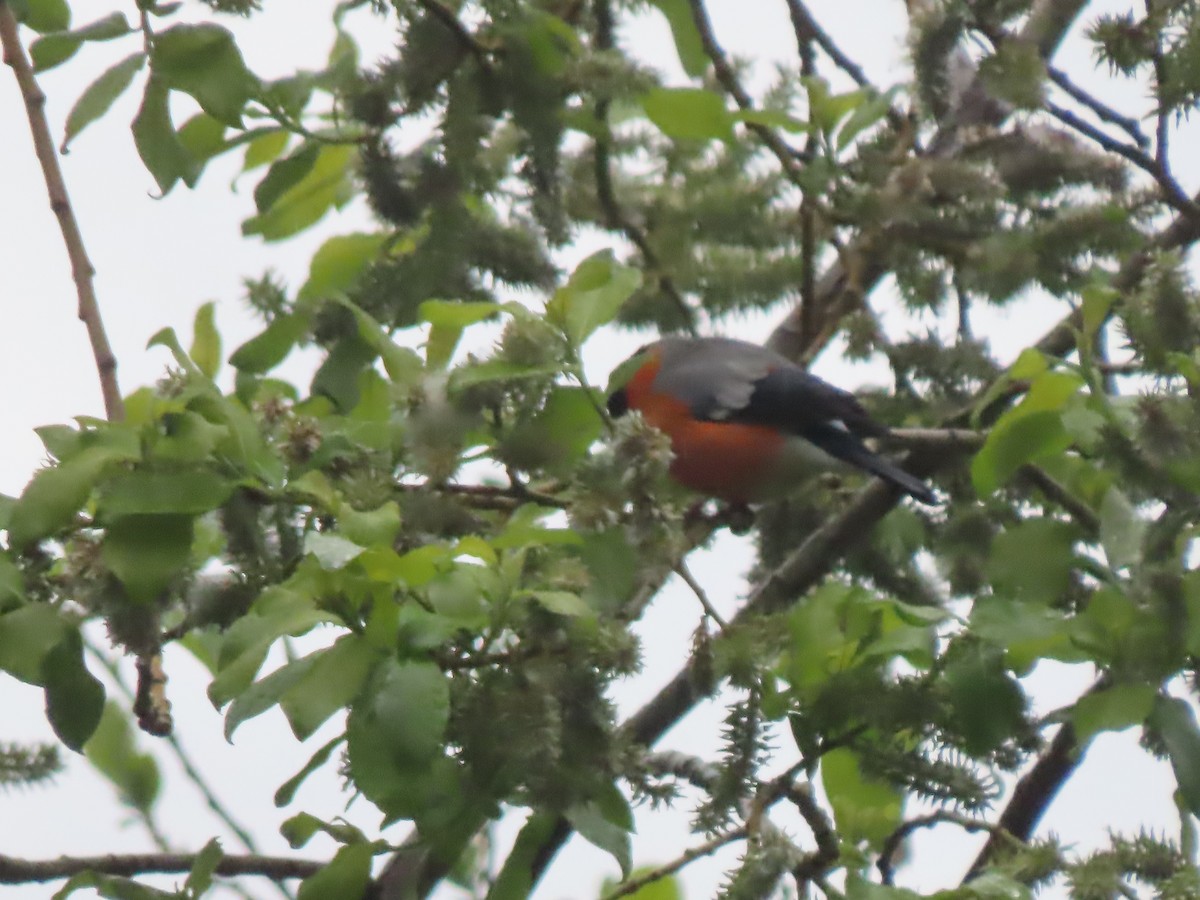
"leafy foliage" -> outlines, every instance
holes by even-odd
[[[224,23],[179,16],[179,6],[140,3],[137,24],[118,12],[76,28],[61,0],[26,0],[11,7],[38,36],[29,50],[39,71],[68,62],[88,41],[123,41],[131,52],[95,78],[67,116],[64,147],[105,116],[125,90],[140,91],[132,144],[161,193],[197,185],[211,160],[237,152],[255,189],[246,238],[284,241],[361,196],[377,217],[376,230],[328,237],[295,291],[269,272],[246,279],[246,298],[263,330],[227,354],[211,303],[198,310],[188,346],[169,328],[153,336],[175,363],[160,382],[131,393],[124,419],[40,428],[49,463],[0,506],[0,670],[43,691],[54,734],[108,778],[129,810],[148,818],[160,794],[160,772],[83,654],[87,623],[102,621],[114,646],[144,663],[176,641],[202,661],[227,735],[277,706],[301,743],[331,721],[338,730],[275,795],[284,806],[315,771],[335,768],[384,823],[411,822],[413,838],[400,851],[348,824],[297,812],[280,829],[295,848],[322,832],[340,845],[325,867],[303,879],[299,897],[363,896],[379,854],[420,892],[449,877],[491,898],[527,895],[570,829],[615,859],[625,880],[613,896],[676,897],[672,870],[648,881],[633,868],[633,797],[675,804],[691,784],[700,853],[741,844],[720,897],[769,897],[784,882],[846,898],[918,897],[891,882],[905,837],[934,823],[992,833],[966,884],[939,897],[1021,897],[1058,878],[1076,898],[1108,897],[1142,883],[1165,899],[1196,894],[1193,819],[1200,811],[1200,733],[1193,713],[1200,614],[1194,543],[1200,474],[1200,312],[1188,266],[1198,213],[1170,170],[1170,116],[1190,111],[1200,90],[1195,4],[1165,3],[1092,21],[1088,37],[1100,62],[1153,88],[1155,134],[1064,80],[1050,59],[1073,15],[1042,16],[1021,0],[912,4],[913,84],[872,86],[795,15],[803,53],[756,96],[741,86],[749,64],[723,55],[701,3],[659,1],[688,83],[673,83],[623,48],[617,26],[639,11],[627,4],[402,1],[372,9],[396,36],[396,51],[365,69],[339,4],[324,67],[264,81]],[[943,507],[894,510],[825,481],[761,509],[749,615],[696,628],[689,667],[642,713],[618,723],[611,689],[639,668],[642,649],[629,626],[716,523],[662,484],[670,448],[639,420],[611,422],[581,360],[613,324],[684,332],[786,307],[780,349],[808,361],[840,336],[851,356],[888,365],[896,390],[862,399],[885,422],[940,430],[909,462],[938,481]],[[1099,734],[1132,728],[1173,768],[1184,827],[1178,841],[1143,833],[1080,856],[1033,835],[1045,804]],[[648,751],[681,714],[729,683],[717,761]],[[974,323],[1035,298],[1064,316],[1056,331],[1003,360]],[[1028,678],[1046,662],[1092,667],[1095,685],[1049,718],[1034,716]],[[520,837],[493,872],[475,836],[516,806],[530,810]],[[51,752],[4,747],[0,783],[37,783],[58,768]],[[166,895],[114,875],[85,871],[65,884],[129,897]],[[223,854],[215,842],[198,855],[179,897],[208,891]],[[302,347],[321,359],[308,385],[290,384],[276,370]],[[814,70],[817,45],[860,84],[843,91]],[[323,640],[265,672],[271,649],[312,633]],[[873,289],[894,283],[903,328],[887,327]],[[771,820],[786,800],[812,832],[798,841]],[[577,261],[572,242],[598,234],[616,247]],[[460,352],[466,333],[496,334],[490,351]],[[213,14],[254,15],[256,3],[209,2]]]

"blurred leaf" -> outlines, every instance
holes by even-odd
[[[123,516],[110,522],[105,531],[102,548],[103,561],[123,584],[131,599],[147,603],[159,599],[161,594],[185,568],[190,560],[195,520],[191,515],[138,514]]]
[[[332,570],[341,569],[363,552],[363,547],[339,535],[316,532],[310,532],[305,537],[304,552],[314,556],[323,569]]]
[[[59,739],[72,750],[82,753],[85,742],[95,731],[101,719],[105,703],[105,688],[88,670],[84,663],[82,638],[77,628],[66,629],[61,641],[42,657],[41,676],[44,685],[47,717]]]
[[[337,531],[364,548],[376,545],[391,546],[399,532],[401,525],[400,505],[394,500],[390,500],[373,510],[360,511],[344,506],[337,514]]]
[[[1144,724],[1154,708],[1157,691],[1154,685],[1147,684],[1117,684],[1105,689],[1086,694],[1077,700],[1071,712],[1077,745],[1083,748],[1095,734],[1104,731],[1117,731]]]
[[[299,900],[327,900],[332,897],[341,900],[362,900],[370,881],[371,863],[375,851],[372,844],[358,843],[341,847],[331,862],[315,874],[305,879],[301,884],[297,896]]]
[[[615,823],[603,813],[597,804],[593,803],[577,804],[566,810],[565,817],[582,837],[595,846],[609,853],[616,861],[620,867],[623,878],[627,878],[631,871],[631,844],[630,833],[632,829],[631,814],[628,825]]]
[[[71,11],[67,0],[26,0],[23,13],[20,17],[20,21],[34,31],[43,34],[50,32],[63,31],[68,30],[71,19]]]
[[[95,484],[110,465],[130,459],[130,455],[116,446],[93,446],[82,451],[56,466],[38,471],[26,487],[12,511],[8,527],[10,547],[20,549],[39,539],[52,535],[70,525],[89,497]]]
[[[1100,540],[1110,567],[1115,570],[1140,563],[1142,556],[1142,545],[1149,523],[1140,516],[1127,497],[1118,487],[1112,486],[1106,493],[1100,511]]]
[[[98,726],[85,745],[84,752],[88,760],[117,790],[123,803],[139,811],[148,812],[159,795],[161,784],[161,777],[155,758],[150,754],[139,751],[126,714],[115,702],[109,701],[105,706]]]
[[[84,41],[105,41],[134,32],[124,14],[115,12],[80,28],[69,31],[57,31],[45,35],[32,43],[29,52],[35,71],[42,72],[57,66],[74,55]]]
[[[377,661],[377,656],[362,637],[351,634],[342,636],[330,647],[318,653],[314,664],[298,681],[281,695],[280,705],[297,739],[302,741],[307,739],[337,711],[350,705],[360,692],[371,670]]]
[[[202,166],[210,159],[228,149],[229,143],[224,139],[227,126],[215,118],[204,112],[199,112],[190,118],[179,128],[177,135],[181,145],[198,165]]]
[[[965,751],[974,756],[981,756],[994,750],[1023,727],[1026,702],[1021,686],[1004,670],[1002,655],[998,649],[980,645],[968,649],[947,664],[944,677],[955,730],[963,737]]]
[[[247,144],[242,167],[243,172],[250,171],[277,159],[286,148],[291,136],[288,131],[280,128],[269,130],[254,139]]]
[[[173,471],[140,469],[116,475],[103,483],[97,505],[104,516],[155,515],[183,514],[196,515],[208,512],[222,505],[229,497],[234,487],[226,478],[207,469],[184,469]]]
[[[1194,713],[1186,701],[1176,698],[1157,696],[1149,722],[1160,732],[1176,777],[1180,793],[1189,811],[1194,815],[1200,815],[1200,733],[1197,729]]]
[[[145,65],[146,56],[144,52],[137,52],[114,64],[99,76],[85,89],[67,116],[64,139],[59,151],[65,155],[72,140],[88,125],[104,116],[118,97],[129,87],[135,74]]]
[[[707,69],[709,61],[687,0],[652,0],[652,5],[658,8],[666,18],[670,26],[680,63],[686,74],[693,78],[699,78]]]
[[[63,640],[70,627],[55,608],[45,603],[32,603],[0,616],[0,669],[25,683],[41,686],[43,677],[42,662],[46,655]]]
[[[533,887],[533,865],[542,852],[543,846],[554,832],[557,816],[552,814],[532,812],[519,832],[513,847],[487,893],[486,900],[527,900]]]
[[[899,825],[901,809],[901,795],[885,782],[873,780],[862,773],[857,753],[846,748],[837,748],[821,756],[821,780],[833,811],[840,837],[853,843],[864,839],[878,845]]]
[[[327,762],[335,749],[346,740],[343,734],[332,739],[315,752],[302,769],[279,787],[274,796],[274,803],[276,807],[283,807],[288,805],[293,801],[296,791],[311,774]]]
[[[426,348],[426,361],[429,368],[443,368],[452,357],[462,333],[468,326],[491,318],[503,308],[500,304],[485,302],[458,302],[438,300],[429,300],[419,304],[418,319],[429,323],[431,327]]]
[[[207,377],[214,378],[219,370],[221,362],[221,339],[215,325],[215,303],[209,302],[204,304],[198,309],[194,319],[193,330],[193,340],[188,354]]]
[[[241,371],[251,373],[263,373],[275,367],[286,358],[296,344],[307,332],[310,324],[308,316],[300,313],[292,313],[275,317],[264,331],[242,344],[230,357],[230,364]]]
[[[1074,546],[1081,536],[1078,527],[1072,523],[1048,518],[1027,519],[1005,529],[996,536],[986,563],[986,571],[997,592],[1017,598],[1049,603],[1060,597],[1069,585],[1076,562]]]
[[[353,173],[358,151],[352,146],[325,144],[316,148],[316,156],[301,178],[277,184],[286,184],[286,188],[274,196],[272,190],[269,204],[260,199],[260,191],[256,191],[256,200],[260,208],[260,214],[245,221],[241,232],[247,236],[258,235],[267,241],[275,241],[294,235],[320,220],[330,209],[344,205],[353,194]],[[268,179],[278,166],[294,158],[296,154],[272,166]]]
[[[297,294],[299,301],[325,298],[351,290],[356,285],[369,264],[377,258],[386,240],[386,234],[379,232],[341,235],[328,238],[315,253],[310,262],[308,278]]]
[[[728,141],[733,139],[733,117],[727,109],[722,95],[709,90],[698,88],[657,88],[642,96],[641,103],[647,117],[669,138],[684,140],[703,140],[716,139]]]
[[[156,34],[152,47],[151,63],[154,73],[162,78],[168,87],[190,94],[205,112],[228,125],[238,128],[242,126],[242,110],[257,88],[257,81],[246,67],[231,32],[215,23],[178,24]]]
[[[216,869],[224,855],[219,839],[214,838],[209,840],[196,856],[184,886],[184,891],[190,891],[189,897],[200,897],[211,887]]]
[[[141,105],[132,124],[134,140],[140,157],[165,196],[178,181],[183,180],[189,187],[194,185],[199,176],[200,167],[180,141],[173,126],[168,105],[168,86],[153,72],[146,84]]]
[[[423,370],[423,365],[417,353],[407,347],[398,346],[376,320],[360,308],[348,300],[339,297],[334,300],[350,310],[355,316],[358,326],[358,335],[369,347],[381,357],[385,370],[392,381],[401,384],[414,384],[419,378]]]
[[[442,672],[433,663],[389,661],[382,665],[368,708],[390,739],[392,750],[401,760],[411,763],[420,763],[428,760],[439,752],[449,716],[449,684]]]
[[[594,331],[613,320],[623,305],[641,285],[641,274],[639,270],[617,263],[609,249],[592,255],[578,265],[568,281],[548,302],[546,312],[547,318],[562,329],[574,347],[580,347]]]

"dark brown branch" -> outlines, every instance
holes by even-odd
[[[594,174],[598,201],[609,228],[620,231],[640,252],[647,268],[653,271],[659,288],[679,311],[689,333],[696,335],[695,314],[668,273],[664,271],[657,253],[642,229],[632,222],[624,212],[616,196],[611,169],[611,136],[608,119],[609,100],[603,97],[597,104],[595,114],[598,126],[598,133],[594,141]],[[597,48],[609,51],[614,45],[614,24],[612,10],[608,0],[596,0],[595,5]]]
[[[793,869],[792,874],[802,895],[808,882],[820,880],[840,857],[840,845],[832,819],[817,803],[810,784],[806,782],[796,782],[790,777],[784,795],[795,806],[811,830],[817,847],[815,851],[809,854]]]
[[[1164,201],[1181,213],[1200,218],[1200,208],[1184,191],[1168,170],[1161,159],[1153,157],[1141,150],[1109,135],[1066,108],[1047,101],[1046,110],[1057,119],[1091,140],[1107,151],[1120,156],[1151,175],[1162,189]],[[1158,145],[1165,146],[1165,140]]]
[[[873,88],[872,84],[861,67],[847,56],[824,30],[813,16],[803,0],[787,0],[789,12],[798,42],[802,45],[811,41],[816,44],[835,65],[842,70],[860,87]]]
[[[688,0],[692,15],[705,53],[712,63],[717,80],[743,111],[754,111],[754,101],[739,81],[723,50],[717,42],[703,0]],[[799,181],[801,168],[796,156],[796,151],[785,143],[775,131],[760,123],[747,122],[746,127],[757,135],[776,157],[788,178],[795,184]]]
[[[88,871],[114,876],[127,877],[157,873],[185,873],[190,871],[196,860],[195,854],[166,853],[162,854],[134,854],[87,857],[62,857],[44,860],[27,860],[0,854],[0,884],[39,883],[67,878]],[[276,880],[307,878],[321,870],[326,863],[294,858],[253,855],[223,856],[216,868],[216,874],[224,876],[260,876]]]
[[[941,810],[926,815],[907,820],[888,836],[881,849],[877,864],[883,884],[890,885],[894,883],[894,869],[897,855],[901,848],[905,839],[914,831],[946,823],[957,825],[969,832],[988,831],[996,838],[1002,839],[1006,836],[1002,829],[990,823],[946,810]],[[1007,836],[1009,840],[1015,842],[1011,836]]]
[[[1060,729],[1047,749],[1030,770],[1019,781],[991,836],[975,860],[964,881],[968,881],[981,874],[999,850],[1012,839],[1026,843],[1057,793],[1082,761],[1083,755],[1075,740],[1074,730],[1070,723],[1065,723]]]
[[[437,0],[417,0],[418,4],[450,31],[465,50],[471,53],[483,70],[490,70],[490,62],[487,48],[480,44],[454,12]]]
[[[1027,482],[1042,492],[1048,499],[1062,507],[1091,535],[1098,535],[1100,528],[1099,518],[1095,511],[1082,500],[1071,493],[1069,489],[1053,478],[1043,468],[1030,464],[1021,467],[1019,474]]]
[[[603,900],[615,900],[627,896],[656,881],[677,872],[696,859],[710,855],[726,845],[747,838],[746,828],[737,828],[719,835],[704,843],[688,849],[673,861],[648,870],[638,876],[622,882],[612,891],[604,895]]]
[[[78,299],[78,317],[85,325],[94,356],[107,418],[111,421],[120,421],[124,416],[124,407],[116,376],[117,362],[107,338],[93,281],[94,269],[87,255],[82,236],[70,201],[45,112],[46,97],[37,83],[33,69],[21,43],[16,18],[6,2],[0,0],[0,43],[3,49],[3,61],[12,69],[24,101],[35,151],[45,180],[51,208],[57,218],[70,262]]]
[[[1088,109],[1101,120],[1109,123],[1123,130],[1135,143],[1140,149],[1144,149],[1150,145],[1150,141],[1141,128],[1137,120],[1126,116],[1101,101],[1074,83],[1065,72],[1047,64],[1046,69],[1048,79],[1065,93],[1077,102]]]

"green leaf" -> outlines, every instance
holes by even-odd
[[[139,751],[128,718],[117,703],[111,701],[106,704],[98,726],[84,746],[84,752],[91,765],[113,784],[120,796],[122,802],[139,811],[147,812],[152,808],[161,788],[161,777],[155,758],[150,754]]]
[[[833,811],[840,835],[845,840],[853,842],[864,840],[879,844],[893,831],[900,821],[901,795],[889,785],[866,776],[861,770],[858,755],[848,748],[837,748],[821,756],[821,779]]]
[[[247,69],[231,32],[215,23],[179,24],[157,34],[152,45],[151,66],[156,75],[160,76],[168,87],[190,94],[205,112],[227,125],[237,128],[242,126],[241,114],[247,102],[257,90],[257,80]]]
[[[318,872],[302,881],[298,893],[298,900],[327,900],[332,897],[341,900],[361,900],[370,881],[371,863],[375,850],[373,844],[359,843],[341,847],[331,862]]]
[[[611,854],[620,867],[623,878],[627,878],[631,871],[631,845],[632,815],[628,815],[628,824],[614,822],[602,812],[598,804],[597,803],[575,804],[566,811],[565,817],[582,837],[597,847]],[[628,813],[628,807],[626,803],[624,808]]]
[[[195,522],[192,515],[159,515],[147,514],[123,516],[108,524],[103,538],[102,555],[105,563],[123,584],[131,599],[140,602],[154,602],[189,563]]]
[[[363,547],[339,535],[316,532],[311,532],[305,536],[304,552],[314,556],[322,568],[331,571],[342,569],[364,551]]]
[[[204,374],[211,379],[216,377],[221,361],[221,339],[215,325],[215,304],[211,301],[204,304],[198,309],[194,319],[193,330],[193,340],[188,354]]]
[[[152,73],[146,84],[142,103],[133,121],[132,130],[136,148],[142,161],[157,183],[163,195],[167,194],[178,180],[183,180],[189,187],[194,185],[199,176],[200,167],[180,141],[172,124],[168,101],[169,89],[164,81]]]
[[[944,676],[954,728],[964,738],[964,750],[973,755],[983,755],[997,748],[1023,724],[1026,700],[1019,684],[1004,670],[1002,653],[999,649],[981,645],[971,648],[947,664]]]
[[[426,361],[429,368],[442,368],[448,363],[465,328],[471,325],[491,318],[503,308],[500,304],[485,302],[460,302],[437,300],[429,300],[419,304],[418,319],[429,323],[431,327],[426,347]]]
[[[82,451],[55,467],[39,470],[26,487],[12,512],[8,526],[10,547],[18,549],[66,528],[85,504],[99,478],[110,465],[131,457],[116,446],[93,446]]]
[[[177,133],[180,143],[201,168],[211,158],[225,151],[231,144],[225,140],[226,125],[205,112],[199,112],[187,120]]]
[[[187,896],[194,897],[199,897],[211,888],[216,869],[224,855],[219,839],[213,838],[206,844],[196,856],[183,890],[192,892]]]
[[[1104,731],[1118,731],[1144,723],[1154,708],[1157,691],[1155,686],[1148,684],[1116,684],[1108,688],[1084,695],[1075,704],[1071,712],[1077,745],[1084,747],[1095,734]]]
[[[24,602],[26,595],[23,574],[7,553],[0,552],[0,614],[7,612]]]
[[[594,616],[595,612],[579,595],[565,591],[538,590],[525,592],[524,596],[528,596],[545,609],[556,614],[568,617]]]
[[[297,683],[284,692],[280,700],[280,705],[297,739],[302,741],[307,739],[337,711],[350,705],[361,691],[369,673],[377,661],[377,655],[361,635],[343,635],[330,647],[316,655],[315,663],[300,679]]]
[[[540,855],[544,844],[554,832],[557,815],[536,812],[531,814],[519,832],[514,845],[486,896],[486,900],[528,900],[533,886],[532,869]]]
[[[68,114],[65,127],[65,133],[60,152],[65,154],[71,141],[88,125],[104,116],[118,97],[129,87],[135,74],[145,65],[146,56],[145,52],[137,52],[112,65],[99,76],[86,88]]]
[[[84,744],[95,731],[101,719],[105,703],[105,692],[102,684],[88,670],[83,660],[83,643],[78,630],[73,628],[66,631],[62,640],[43,657],[41,664],[41,677],[44,685],[47,717],[59,739],[72,750],[82,753]]]
[[[1193,815],[1200,815],[1200,733],[1197,729],[1194,715],[1188,703],[1180,699],[1158,696],[1149,722],[1158,730],[1166,747],[1184,803]]]
[[[221,506],[231,495],[234,485],[224,477],[208,469],[185,469],[174,471],[139,469],[114,476],[102,485],[98,502],[99,509],[104,516],[203,514]]]
[[[283,361],[308,330],[310,322],[308,316],[302,313],[291,313],[275,317],[264,331],[240,346],[230,357],[230,364],[242,372],[258,374],[267,372]]]
[[[74,55],[84,41],[105,41],[134,32],[124,14],[115,12],[80,28],[69,31],[56,31],[38,39],[30,47],[30,55],[35,71],[42,72],[57,66]]]
[[[357,320],[359,337],[381,357],[386,372],[393,381],[402,384],[414,384],[422,374],[423,366],[419,356],[410,348],[398,346],[376,320],[356,305],[343,297],[334,297],[335,301],[352,312]]]
[[[370,263],[377,259],[387,237],[382,233],[356,233],[331,237],[325,241],[312,257],[309,268],[309,276],[298,292],[298,300],[321,299],[350,291],[355,287]]]
[[[1115,570],[1141,562],[1143,541],[1149,523],[1139,515],[1125,494],[1114,485],[1106,492],[1100,511],[1100,539],[1110,567]]]
[[[324,361],[314,375],[310,389],[313,396],[322,395],[332,401],[339,413],[348,414],[357,407],[360,399],[360,376],[374,361],[376,354],[372,347],[355,332],[340,337],[329,351]]]
[[[431,662],[398,662],[393,659],[381,665],[367,708],[368,713],[375,717],[379,727],[388,739],[393,753],[401,762],[411,765],[425,763],[439,753],[449,716],[449,684],[442,672]]]
[[[267,241],[280,240],[302,231],[322,218],[330,209],[344,205],[354,193],[353,175],[357,152],[353,146],[325,144],[318,148],[316,158],[307,173],[281,193],[267,209],[243,223],[242,232],[245,236],[258,235]]]
[[[547,317],[563,331],[575,347],[580,347],[594,331],[613,320],[622,306],[641,284],[641,273],[636,269],[617,263],[610,249],[592,255],[579,264],[566,284],[556,292],[547,304]]]
[[[296,791],[311,774],[327,762],[335,749],[346,740],[344,733],[334,738],[317,750],[301,770],[281,785],[276,792],[274,798],[275,807],[283,807],[289,805],[294,798]]]
[[[280,702],[285,693],[301,682],[311,671],[325,650],[318,650],[306,656],[292,660],[256,682],[237,695],[227,710],[224,726],[225,739],[232,743],[233,736],[240,724],[265,712]]]
[[[1042,411],[1007,420],[1002,419],[990,432],[984,445],[971,461],[971,475],[974,488],[980,497],[987,497],[1011,477],[1024,464],[1061,452],[1071,445],[1071,437],[1063,425],[1061,412]]]
[[[641,98],[642,107],[649,119],[667,136],[679,140],[703,140],[716,139],[728,141],[733,139],[733,117],[726,108],[724,98],[715,92],[698,88],[657,88],[649,92]]]
[[[32,603],[0,616],[0,669],[25,683],[41,686],[43,677],[42,662],[46,655],[64,639],[69,627],[56,609],[45,603]]]
[[[993,542],[985,570],[997,593],[1020,599],[1049,603],[1062,596],[1070,583],[1076,564],[1074,544],[1081,537],[1078,527],[1068,522],[1046,518],[1039,518],[1024,521],[1004,529]]]
[[[264,177],[255,188],[254,195],[256,208],[260,214],[267,213],[285,193],[295,186],[313,170],[320,152],[320,145],[314,142],[306,142],[298,147],[288,156],[273,163]]]
[[[242,171],[250,171],[277,159],[285,149],[290,139],[290,133],[282,128],[269,130],[251,141],[247,145],[244,157]]]
[[[34,31],[43,34],[50,32],[63,31],[68,30],[71,19],[71,10],[66,0],[27,0],[20,21]]]
[[[691,8],[687,0],[652,0],[652,5],[658,8],[666,18],[670,26],[680,63],[686,74],[693,78],[699,78],[707,69],[709,61],[693,17]]]
[[[339,512],[337,518],[337,530],[356,544],[365,547],[376,545],[391,546],[399,532],[401,525],[401,517],[399,505],[395,500],[389,500],[378,508],[367,511],[357,511],[345,505]]]
[[[624,896],[631,900],[685,900],[683,889],[677,877],[670,875],[665,875],[644,885],[637,890]],[[647,875],[652,871],[652,867],[639,867],[633,869],[628,880],[635,880]],[[619,887],[618,883],[606,878],[602,892],[605,897]]]

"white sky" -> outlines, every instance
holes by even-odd
[[[212,163],[195,193],[180,186],[163,201],[136,156],[127,126],[137,107],[133,92],[81,137],[63,162],[69,190],[94,265],[99,296],[125,394],[159,377],[168,359],[163,349],[144,350],[148,336],[169,324],[187,344],[195,308],[214,299],[227,353],[259,329],[240,303],[241,279],[274,267],[293,288],[304,280],[308,258],[327,236],[372,227],[360,202],[288,243],[267,245],[240,237],[239,223],[253,211],[252,177],[227,190],[237,171],[236,159]],[[103,413],[86,334],[74,314],[74,291],[60,238],[29,143],[20,100],[7,68],[0,71],[0,192],[4,214],[0,216],[0,383],[5,384],[0,492],[17,495],[43,456],[32,427]],[[203,695],[207,677],[186,653],[171,647],[165,657],[178,734],[227,805],[254,831],[264,852],[291,853],[276,831],[280,821],[301,809],[327,819],[342,813],[345,800],[331,766],[311,777],[291,808],[279,812],[270,804],[275,788],[341,727],[331,723],[300,747],[276,710],[242,725],[231,747],[222,738],[221,720]],[[1177,833],[1171,772],[1136,749],[1136,731],[1098,738],[1083,769],[1055,801],[1041,828],[1058,832],[1081,849],[1101,844],[1108,828],[1132,830],[1143,823]],[[67,750],[68,769],[52,788],[11,792],[0,797],[4,822],[2,852],[24,857],[145,851],[152,845],[115,803],[112,790]],[[898,0],[813,0],[813,12],[837,41],[884,87],[903,79],[903,4]],[[326,14],[311,12],[318,4],[267,3],[268,12],[237,31],[250,67],[266,78],[322,64],[330,38]],[[699,612],[694,598],[674,585],[662,594],[639,626],[647,648],[646,670],[620,687],[617,697],[623,715],[633,711],[671,677],[684,660]],[[790,58],[795,45],[783,0],[714,0],[710,5],[717,33],[728,51],[765,60]],[[222,830],[168,752],[144,735],[139,744],[154,749],[167,776],[159,823],[178,850],[197,849]],[[919,835],[900,883],[927,891],[956,884],[980,840],[942,829]],[[41,77],[55,136],[84,85],[132,48],[118,43],[85,47],[73,61]],[[594,896],[603,878],[617,875],[610,857],[575,838],[559,858],[536,896],[543,899]],[[725,535],[689,565],[724,612],[737,607],[750,557],[745,543]],[[1,740],[52,740],[39,691],[0,675]],[[634,864],[662,864],[690,845],[685,808],[677,814],[640,814]],[[1009,353],[1022,346],[1058,313],[1028,303],[994,319],[985,332]],[[661,746],[703,755],[712,751],[723,709],[708,703],[670,733]],[[677,72],[673,45],[664,23],[652,14],[621,35],[643,57]],[[1090,682],[1087,673],[1056,665],[1039,671],[1037,704],[1043,712],[1069,702]],[[602,384],[609,368],[640,341],[633,335],[596,338],[588,349],[592,380]],[[691,898],[709,897],[734,856],[729,852],[690,865],[683,875]],[[359,14],[356,30],[378,50],[390,46],[392,34]],[[1091,65],[1086,49],[1076,44],[1058,62],[1085,81]],[[76,0],[78,25],[110,12],[110,4]],[[863,376],[824,358],[819,370],[846,385]],[[362,801],[346,815],[372,834],[379,820]],[[5,899],[47,897],[45,886],[3,889]],[[755,319],[738,331],[752,339],[764,338],[773,320]],[[333,845],[316,838],[301,855],[327,858]],[[1109,100],[1144,109],[1135,88]],[[304,380],[305,360],[290,360],[286,371]],[[781,818],[798,835],[808,834],[800,822]],[[515,827],[504,825],[498,841],[511,841]],[[258,882],[256,896],[275,895]],[[399,841],[403,825],[386,834]]]

